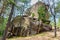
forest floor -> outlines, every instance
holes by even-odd
[[[54,31],[50,31],[48,32],[44,32],[33,36],[25,37],[16,37],[9,39],[6,40],[60,40],[60,31],[57,31],[57,37],[54,37]]]
[[[6,39],[9,40],[60,40],[60,30],[58,31],[57,32],[57,37],[54,37],[54,31],[43,32],[39,34],[27,37],[17,37]],[[1,36],[0,39],[1,40]]]

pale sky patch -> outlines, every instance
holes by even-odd
[[[31,0],[31,5],[35,4],[38,0]]]

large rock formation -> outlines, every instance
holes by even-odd
[[[47,8],[45,9],[48,9],[48,6],[41,2],[38,2],[31,7],[32,8],[27,9],[26,13],[25,11],[26,15],[22,16],[18,16],[16,17],[12,20],[10,25],[11,25],[8,30],[7,37],[16,36],[25,36],[34,35],[44,31],[48,31],[52,29],[50,23],[49,25],[47,24],[42,23],[44,22],[38,21],[38,12],[37,14],[38,7],[43,5]],[[33,17],[32,18],[32,14],[33,12],[35,16]]]
[[[49,6],[44,3],[40,1],[36,3],[29,8],[27,9],[25,13],[30,16],[32,16],[32,13],[34,13],[34,18],[38,18],[38,9],[40,6],[44,6],[47,12],[46,12],[48,16],[48,10]]]
[[[19,18],[19,16],[15,17],[17,18],[14,18],[10,25],[10,27],[9,27],[7,35],[8,37],[13,36],[25,36],[34,35],[44,31],[48,31],[52,30],[50,23],[48,26],[48,24],[44,24],[38,21],[37,18],[33,18],[33,19],[29,17],[23,17],[23,16]],[[17,21],[17,19],[18,19],[18,20]]]

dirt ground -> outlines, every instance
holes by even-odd
[[[16,37],[8,39],[6,40],[60,40],[60,31],[57,31],[57,37],[54,37],[54,32],[52,31],[48,32],[44,32],[33,36],[25,37]]]

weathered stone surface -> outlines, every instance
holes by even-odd
[[[43,24],[43,30],[47,31],[51,31],[52,30],[52,26],[49,24]]]
[[[40,33],[42,31],[43,32],[44,31],[48,31],[52,30],[52,29],[51,25],[45,24],[38,21],[36,20],[38,19],[32,19],[28,17],[23,17],[22,21],[21,22],[19,21],[15,21],[18,19],[14,19],[13,23],[12,21],[13,25],[12,23],[11,25],[8,29],[7,37],[8,35],[8,37],[13,36],[25,36],[34,35]],[[20,20],[19,18],[18,20]],[[16,16],[16,18],[17,18],[17,17]]]
[[[45,8],[47,12],[46,13],[48,12],[48,8],[49,8],[48,5],[40,1],[36,3],[30,7],[29,7],[25,13],[30,16],[32,16],[32,13],[34,13],[34,17],[37,18],[38,18],[39,14],[38,16],[38,8],[41,6],[45,6]],[[46,14],[48,15],[50,13]]]
[[[52,29],[51,26],[52,25],[48,25],[44,24],[40,21],[38,21],[38,15],[37,11],[39,6],[45,5],[47,7],[49,7],[44,4],[45,3],[39,2],[35,4],[30,8],[28,10],[26,13],[26,15],[22,16],[18,16],[14,18],[11,22],[13,24],[9,24],[11,25],[8,30],[7,37],[12,36],[27,36],[37,34],[41,32],[42,31],[46,31],[44,30],[48,31]],[[32,19],[32,13],[36,14],[35,15]],[[47,8],[46,7],[46,9],[47,9]]]

